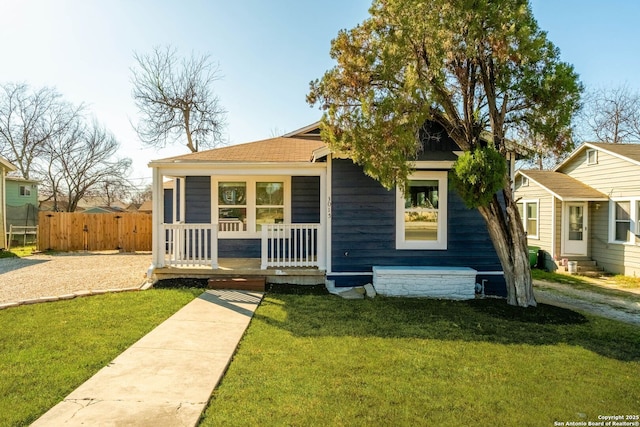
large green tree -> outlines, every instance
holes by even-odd
[[[332,42],[330,55],[338,64],[312,83],[307,101],[324,109],[322,129],[325,138],[333,148],[349,156],[369,174],[388,188],[396,187],[404,188],[419,146],[418,131],[425,121],[438,122],[465,153],[456,166],[457,181],[475,189],[461,193],[468,205],[476,207],[484,219],[503,268],[507,285],[508,303],[525,307],[535,305],[525,232],[511,188],[508,169],[502,163],[510,150],[511,141],[518,135],[556,151],[568,150],[571,145],[571,119],[578,110],[582,87],[572,66],[561,61],[558,50],[538,27],[526,0],[374,0],[370,10],[370,18],[351,30],[342,30]],[[464,197],[475,192],[488,192],[490,197]],[[498,186],[493,185],[496,173],[500,174]],[[497,158],[487,149],[502,154]]]

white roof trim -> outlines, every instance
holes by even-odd
[[[593,143],[585,142],[574,150],[567,158],[553,169],[553,171],[557,171],[574,159],[581,151],[588,148],[597,150],[608,154],[615,157],[629,162],[636,165],[640,166],[640,162],[629,158],[617,153],[608,150],[604,148]]]
[[[301,128],[293,131],[286,134],[282,135],[282,137],[291,137],[298,136],[302,134],[306,133],[320,126],[321,121],[318,121],[314,123]]]
[[[316,150],[313,151],[312,158],[311,162],[315,162],[320,159],[326,157],[330,154],[331,154],[331,149],[327,146],[316,149]]]
[[[610,155],[620,159],[625,160],[629,162],[640,166],[640,162],[615,152],[607,150],[607,149],[597,145],[590,143],[584,143],[584,146],[604,152]]]
[[[15,166],[3,157],[0,156],[0,165],[4,167],[4,169],[5,169],[10,172],[17,170],[17,167]]]

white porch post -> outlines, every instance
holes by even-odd
[[[159,168],[152,168],[152,225],[152,264],[157,268],[164,267],[165,250],[164,245],[164,237],[162,229],[162,224],[164,221],[164,201],[163,180],[163,176]]]

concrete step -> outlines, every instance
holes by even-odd
[[[216,277],[208,279],[208,288],[213,289],[245,290],[265,292],[266,287],[266,277],[251,277],[247,278],[235,277]]]

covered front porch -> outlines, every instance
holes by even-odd
[[[216,165],[214,175],[210,167],[154,167],[153,198],[153,274],[156,279],[184,277],[195,278],[230,277],[263,277],[270,283],[315,284],[323,283],[327,267],[326,198],[326,167],[322,164],[305,163],[303,168],[296,168],[289,164],[287,168],[261,167],[241,169],[224,165]]]

